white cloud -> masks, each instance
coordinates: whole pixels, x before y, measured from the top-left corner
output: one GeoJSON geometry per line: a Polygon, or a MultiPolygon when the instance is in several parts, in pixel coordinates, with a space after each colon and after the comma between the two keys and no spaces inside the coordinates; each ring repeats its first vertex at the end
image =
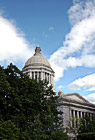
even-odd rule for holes
{"type": "Polygon", "coordinates": [[[86,91],[95,91],[95,87],[91,87],[93,88],[90,88],[86,91]]]}
{"type": "Polygon", "coordinates": [[[51,26],[49,27],[49,31],[51,31],[55,29],[53,28],[55,27],[51,26]]]}
{"type": "Polygon", "coordinates": [[[90,17],[95,17],[95,0],[84,0],[86,1],[80,0],[73,0],[73,7],[72,5],[68,11],[70,23],[72,24],[72,26],[77,23],[83,20],[84,19],[86,19],[90,17]]]}
{"type": "Polygon", "coordinates": [[[95,104],[95,102],[91,102],[94,104],[95,104]]]}
{"type": "Polygon", "coordinates": [[[95,102],[95,93],[90,93],[92,94],[87,95],[87,99],[93,102],[95,102]]]}
{"type": "Polygon", "coordinates": [[[0,16],[0,64],[4,65],[5,63],[5,65],[11,62],[13,62],[15,64],[21,63],[20,64],[22,67],[23,65],[28,58],[33,54],[33,45],[29,44],[27,40],[25,39],[24,34],[20,31],[21,30],[17,28],[15,24],[12,20],[8,20],[8,19],[2,16],[2,13],[0,16]]]}
{"type": "Polygon", "coordinates": [[[83,97],[92,103],[94,103],[95,105],[95,93],[90,93],[89,95],[85,96],[83,96],[83,97]]]}
{"type": "Polygon", "coordinates": [[[63,69],[57,65],[51,62],[50,62],[53,69],[56,75],[57,72],[59,74],[55,76],[55,79],[56,81],[63,76],[63,69]]]}
{"type": "Polygon", "coordinates": [[[65,86],[60,85],[56,88],[61,89],[65,88],[63,87],[65,86]]]}
{"type": "Polygon", "coordinates": [[[82,78],[80,78],[74,81],[70,84],[68,86],[69,89],[74,90],[81,90],[82,88],[86,90],[87,89],[95,88],[95,72],[94,74],[88,75],[82,78]]]}
{"type": "Polygon", "coordinates": [[[78,66],[93,67],[95,67],[95,30],[95,0],[91,1],[79,1],[74,0],[74,5],[70,8],[68,12],[69,16],[69,19],[72,25],[72,27],[70,33],[67,34],[64,43],[63,41],[63,46],[61,47],[55,52],[50,56],[50,61],[53,65],[54,63],[54,69],[55,71],[55,66],[59,68],[59,71],[61,68],[61,75],[60,74],[60,70],[59,73],[56,69],[55,78],[57,80],[58,80],[62,77],[59,76],[64,76],[63,75],[65,69],[66,71],[69,67],[73,67],[74,68],[78,66]]]}

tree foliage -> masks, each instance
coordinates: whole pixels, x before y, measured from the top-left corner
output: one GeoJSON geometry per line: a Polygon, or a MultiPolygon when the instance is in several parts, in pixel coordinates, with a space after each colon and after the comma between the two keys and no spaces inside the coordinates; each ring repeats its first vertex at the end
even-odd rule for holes
{"type": "Polygon", "coordinates": [[[91,116],[89,116],[86,114],[84,118],[80,120],[79,131],[78,129],[79,134],[78,132],[78,137],[76,137],[80,140],[94,140],[95,138],[95,115],[91,116]]]}
{"type": "Polygon", "coordinates": [[[86,133],[91,132],[95,132],[95,116],[94,115],[89,117],[87,114],[86,114],[84,118],[82,119],[80,119],[79,131],[78,129],[79,133],[86,133]]]}
{"type": "Polygon", "coordinates": [[[62,125],[63,124],[61,118],[62,112],[58,111],[57,108],[58,103],[57,100],[58,96],[55,96],[55,92],[53,92],[52,87],[48,87],[48,84],[44,81],[37,82],[37,81],[31,79],[27,76],[22,73],[15,65],[10,64],[6,69],[0,66],[0,105],[1,109],[0,110],[0,129],[2,132],[2,134],[0,134],[1,140],[7,140],[5,139],[14,140],[16,139],[21,140],[43,140],[48,140],[46,139],[52,140],[56,138],[54,138],[57,132],[60,131],[59,135],[62,139],[62,135],[65,135],[62,131],[58,130],[62,125]],[[13,139],[11,138],[14,137],[13,139]]]}

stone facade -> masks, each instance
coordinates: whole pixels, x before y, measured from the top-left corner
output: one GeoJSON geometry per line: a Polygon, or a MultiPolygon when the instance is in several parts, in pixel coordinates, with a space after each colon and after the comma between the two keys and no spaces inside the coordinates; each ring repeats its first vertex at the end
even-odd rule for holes
{"type": "Polygon", "coordinates": [[[29,75],[29,77],[33,79],[37,79],[38,81],[41,80],[47,80],[50,86],[51,84],[54,88],[54,72],[50,65],[50,64],[46,58],[42,56],[40,47],[36,47],[34,56],[33,56],[27,60],[27,62],[25,64],[24,69],[23,67],[22,72],[28,75],[29,75]]]}
{"type": "Polygon", "coordinates": [[[95,105],[91,103],[85,99],[77,93],[67,94],[63,94],[62,91],[60,95],[58,92],[59,100],[59,109],[63,112],[63,116],[64,128],[68,127],[68,122],[70,123],[71,127],[78,127],[76,123],[73,118],[78,118],[76,119],[84,118],[87,113],[91,118],[92,118],[95,113],[95,105]]]}
{"type": "MultiPolygon", "coordinates": [[[[92,104],[85,99],[77,93],[67,94],[63,94],[63,92],[61,91],[59,91],[57,96],[59,96],[59,104],[58,109],[62,111],[63,113],[63,117],[62,115],[63,119],[64,127],[65,129],[68,125],[68,121],[69,123],[70,121],[71,127],[74,127],[76,124],[74,120],[71,119],[76,117],[78,118],[83,118],[87,112],[89,116],[93,116],[93,115],[95,112],[95,105],[93,104],[92,104]]],[[[47,59],[42,56],[40,47],[36,47],[34,56],[30,57],[25,64],[24,68],[22,69],[23,73],[27,74],[31,78],[39,80],[37,81],[41,80],[45,80],[46,79],[48,81],[49,85],[52,85],[54,89],[54,72],[50,65],[50,64],[47,60],[47,59]]]]}

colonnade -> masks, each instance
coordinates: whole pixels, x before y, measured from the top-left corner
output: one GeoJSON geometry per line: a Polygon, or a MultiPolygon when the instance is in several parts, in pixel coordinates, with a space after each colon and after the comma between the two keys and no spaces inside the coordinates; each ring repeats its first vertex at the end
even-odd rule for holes
{"type": "Polygon", "coordinates": [[[71,127],[78,126],[78,123],[79,119],[82,119],[80,118],[84,119],[86,114],[92,119],[93,117],[93,113],[84,112],[75,110],[70,110],[70,114],[71,122],[71,127]]]}
{"type": "Polygon", "coordinates": [[[47,72],[39,71],[33,71],[29,73],[30,77],[30,78],[35,79],[39,80],[37,81],[42,80],[48,80],[46,81],[50,83],[48,84],[53,84],[53,75],[47,72]]]}

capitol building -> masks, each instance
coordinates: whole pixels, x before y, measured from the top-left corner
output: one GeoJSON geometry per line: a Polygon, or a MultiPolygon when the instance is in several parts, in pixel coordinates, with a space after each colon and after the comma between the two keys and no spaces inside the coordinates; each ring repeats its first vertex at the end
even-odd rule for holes
{"type": "MultiPolygon", "coordinates": [[[[77,116],[78,120],[80,118],[84,118],[85,114],[87,114],[91,117],[93,117],[93,114],[95,114],[95,105],[91,103],[87,100],[81,96],[77,93],[65,94],[61,91],[59,91],[56,96],[59,96],[58,100],[59,102],[58,109],[62,111],[63,113],[63,121],[64,127],[65,129],[68,125],[68,122],[70,122],[71,127],[75,127],[76,126],[76,122],[71,118],[76,118],[77,116]]],[[[48,82],[50,86],[51,84],[54,90],[54,70],[52,69],[50,64],[46,58],[42,56],[41,52],[41,48],[36,46],[35,53],[32,57],[27,60],[23,69],[22,70],[23,73],[28,75],[30,78],[37,79],[37,81],[41,80],[45,80],[45,78],[48,82]]]]}
{"type": "Polygon", "coordinates": [[[50,65],[50,64],[46,58],[42,56],[41,52],[41,48],[40,47],[36,47],[34,56],[33,56],[30,58],[29,58],[25,64],[24,68],[22,69],[23,73],[29,75],[30,78],[37,79],[37,81],[42,80],[47,80],[50,86],[51,84],[54,88],[54,72],[50,65]]]}

